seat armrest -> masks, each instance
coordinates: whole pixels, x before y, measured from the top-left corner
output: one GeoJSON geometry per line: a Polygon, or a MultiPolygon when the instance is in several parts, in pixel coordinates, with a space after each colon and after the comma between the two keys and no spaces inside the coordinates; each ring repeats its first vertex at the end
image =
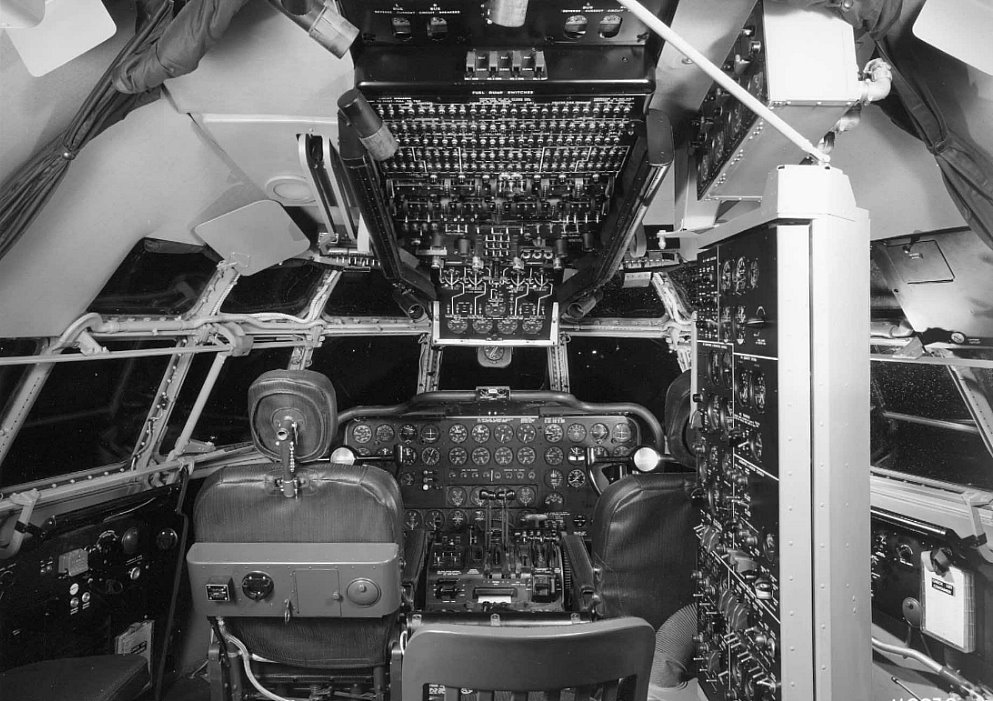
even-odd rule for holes
{"type": "Polygon", "coordinates": [[[572,571],[572,579],[571,594],[572,600],[582,613],[592,613],[600,598],[596,595],[594,569],[582,537],[576,534],[567,534],[563,533],[560,539],[568,564],[572,571]]]}
{"type": "Polygon", "coordinates": [[[409,604],[413,605],[416,600],[417,589],[423,572],[432,535],[432,531],[423,528],[409,531],[405,534],[404,543],[404,558],[402,576],[402,582],[405,598],[409,604]]]}

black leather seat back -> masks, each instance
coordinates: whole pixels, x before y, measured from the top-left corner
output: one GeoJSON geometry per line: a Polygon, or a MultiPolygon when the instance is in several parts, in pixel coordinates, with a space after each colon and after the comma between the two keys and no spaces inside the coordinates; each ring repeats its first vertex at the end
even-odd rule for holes
{"type": "MultiPolygon", "coordinates": [[[[195,506],[195,524],[197,539],[204,542],[289,542],[396,543],[402,547],[401,496],[393,477],[377,467],[333,465],[310,465],[296,471],[301,484],[299,497],[287,500],[278,489],[269,466],[227,468],[211,477],[200,493],[195,506]]],[[[379,619],[298,619],[285,626],[281,619],[245,618],[227,620],[229,627],[254,653],[273,660],[301,666],[331,668],[371,666],[385,662],[387,641],[396,616],[379,619]]]]}
{"type": "MultiPolygon", "coordinates": [[[[199,494],[194,509],[195,536],[199,542],[275,543],[396,543],[403,551],[402,499],[396,481],[380,468],[311,462],[295,469],[299,487],[296,498],[285,498],[276,481],[281,475],[279,463],[224,468],[209,478],[199,494]]],[[[229,629],[256,655],[290,665],[334,669],[368,667],[386,662],[389,639],[396,620],[396,613],[380,618],[293,619],[286,625],[281,618],[225,618],[229,629]]],[[[327,454],[337,428],[334,389],[327,377],[310,371],[279,371],[262,374],[248,391],[253,436],[260,451],[271,458],[278,458],[277,427],[287,415],[298,424],[297,462],[303,462],[327,454]]]]}
{"type": "Polygon", "coordinates": [[[680,608],[692,601],[691,573],[695,566],[696,540],[693,529],[697,514],[688,497],[693,484],[692,474],[632,474],[610,485],[601,496],[594,511],[592,533],[593,565],[601,570],[601,579],[597,588],[602,598],[600,613],[606,617],[635,616],[646,619],[655,630],[680,608]]]}
{"type": "Polygon", "coordinates": [[[693,445],[697,439],[697,431],[692,427],[690,411],[691,405],[691,371],[687,370],[678,376],[669,386],[666,393],[664,411],[664,424],[669,452],[679,463],[694,470],[696,465],[693,445]]]}

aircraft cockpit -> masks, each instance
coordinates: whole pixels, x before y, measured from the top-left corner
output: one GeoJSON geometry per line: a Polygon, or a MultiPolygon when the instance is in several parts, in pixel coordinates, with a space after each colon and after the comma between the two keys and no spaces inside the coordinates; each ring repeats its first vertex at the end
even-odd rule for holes
{"type": "Polygon", "coordinates": [[[993,145],[988,127],[993,112],[992,7],[982,0],[583,0],[0,0],[0,608],[0,699],[15,701],[925,701],[993,701],[993,145]]]}

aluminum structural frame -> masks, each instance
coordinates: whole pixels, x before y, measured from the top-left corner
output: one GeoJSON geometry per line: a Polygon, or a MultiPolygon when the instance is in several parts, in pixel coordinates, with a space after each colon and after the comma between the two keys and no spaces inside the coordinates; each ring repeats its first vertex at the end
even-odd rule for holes
{"type": "Polygon", "coordinates": [[[777,224],[778,319],[779,455],[780,585],[782,697],[784,701],[821,701],[863,697],[871,685],[871,601],[865,545],[870,539],[869,462],[869,355],[865,346],[869,317],[868,212],[857,208],[848,178],[840,171],[826,166],[782,166],[770,173],[760,210],[741,216],[700,236],[702,247],[763,225],[777,224]]]}

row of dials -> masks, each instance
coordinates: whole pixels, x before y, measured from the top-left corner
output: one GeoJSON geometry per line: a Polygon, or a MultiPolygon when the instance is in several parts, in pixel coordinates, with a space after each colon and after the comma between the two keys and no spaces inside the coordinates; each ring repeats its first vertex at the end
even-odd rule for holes
{"type": "Polygon", "coordinates": [[[713,350],[708,353],[707,368],[710,380],[718,387],[730,389],[732,382],[739,408],[752,408],[762,414],[766,409],[768,394],[766,378],[760,369],[749,370],[743,369],[738,372],[736,378],[732,370],[733,357],[730,350],[713,350]]]}
{"type": "Polygon", "coordinates": [[[721,267],[719,293],[740,295],[750,290],[757,288],[759,283],[760,269],[759,262],[755,259],[749,260],[743,256],[736,259],[729,259],[724,261],[721,267]]]}
{"type": "MultiPolygon", "coordinates": [[[[493,424],[477,423],[470,428],[460,422],[448,427],[447,436],[452,443],[461,444],[471,438],[476,444],[484,444],[492,439],[500,443],[509,443],[515,439],[524,444],[532,442],[537,438],[538,429],[532,424],[521,423],[516,429],[509,423],[499,423],[493,424]]],[[[374,427],[368,423],[357,423],[351,429],[353,441],[362,446],[373,441],[377,443],[388,443],[399,437],[400,441],[408,443],[418,440],[427,444],[437,443],[442,437],[441,428],[435,424],[427,424],[419,428],[413,424],[403,424],[398,429],[388,423],[381,423],[374,427]]],[[[630,424],[626,422],[618,422],[611,428],[606,423],[598,422],[587,428],[583,423],[574,422],[565,427],[558,423],[545,423],[542,429],[544,439],[551,443],[561,442],[564,437],[577,444],[589,438],[598,443],[611,439],[617,443],[626,443],[634,437],[630,424]]]]}
{"type": "MultiPolygon", "coordinates": [[[[529,466],[534,464],[538,456],[537,451],[530,446],[523,446],[515,450],[507,445],[492,449],[482,446],[469,449],[456,445],[447,451],[447,464],[454,467],[460,467],[469,463],[481,467],[493,463],[500,466],[520,465],[529,466]]],[[[582,446],[571,446],[566,451],[557,446],[550,446],[541,453],[544,463],[549,466],[558,466],[566,462],[579,464],[586,462],[586,451],[582,446]]],[[[401,450],[401,463],[405,465],[415,465],[418,461],[425,466],[432,467],[439,464],[443,456],[438,448],[431,446],[421,449],[419,453],[415,449],[404,446],[401,450]]],[[[618,457],[625,457],[631,453],[632,445],[617,445],[612,450],[604,446],[595,446],[593,450],[596,457],[606,457],[612,455],[618,457]]]]}
{"type": "MultiPolygon", "coordinates": [[[[409,530],[425,527],[435,530],[448,530],[452,531],[461,530],[471,523],[475,523],[482,527],[486,519],[486,512],[482,509],[467,510],[463,509],[431,509],[427,510],[413,509],[406,509],[404,515],[404,527],[409,530]]],[[[589,517],[583,514],[565,514],[561,512],[561,495],[558,495],[558,507],[552,506],[547,510],[558,512],[563,521],[568,520],[573,527],[584,528],[589,522],[589,517]]],[[[529,509],[518,509],[513,511],[511,515],[515,525],[523,522],[523,517],[534,512],[529,509]]],[[[554,500],[554,495],[549,495],[546,500],[550,499],[554,500]]]]}

